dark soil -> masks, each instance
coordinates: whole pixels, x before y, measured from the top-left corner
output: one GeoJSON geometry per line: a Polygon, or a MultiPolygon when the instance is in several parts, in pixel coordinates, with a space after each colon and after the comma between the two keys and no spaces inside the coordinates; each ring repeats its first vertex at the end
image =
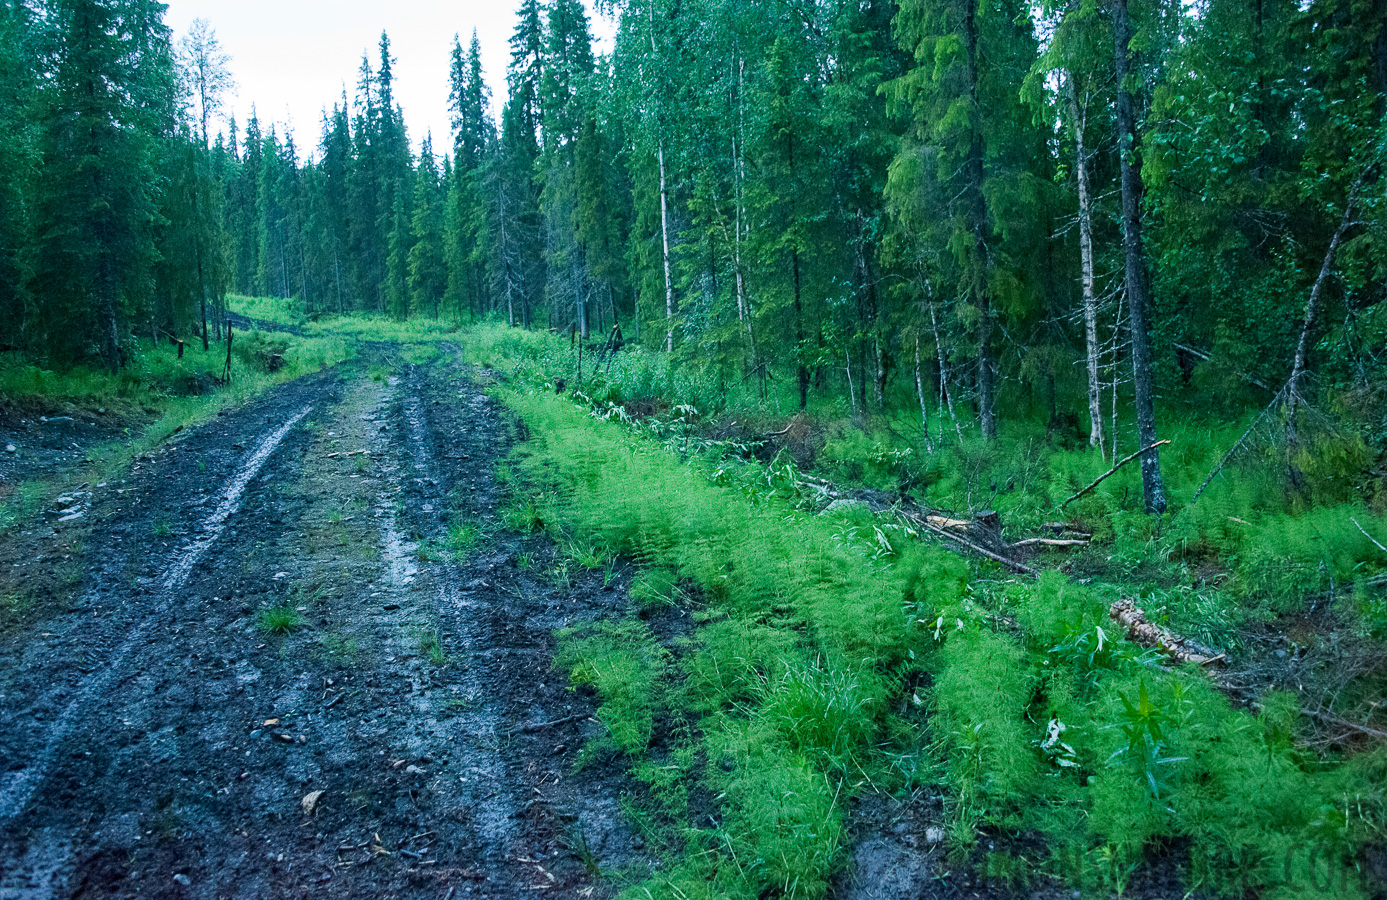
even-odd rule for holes
{"type": "Polygon", "coordinates": [[[424,368],[374,358],[395,374],[373,381],[362,364],[300,379],[177,439],[137,465],[125,480],[94,489],[87,513],[66,523],[37,520],[0,543],[0,897],[301,897],[609,896],[653,865],[620,814],[619,796],[632,788],[617,768],[573,770],[582,741],[600,731],[589,697],[572,691],[551,665],[554,629],[614,612],[625,600],[627,575],[604,587],[601,574],[579,570],[562,582],[544,577],[555,551],[548,538],[523,536],[502,528],[496,466],[513,440],[510,420],[451,358],[424,368]],[[270,609],[288,610],[285,634],[268,629],[270,609]]]}
{"type": "Polygon", "coordinates": [[[26,479],[71,476],[86,469],[91,449],[121,439],[132,422],[126,417],[92,409],[79,409],[65,404],[54,407],[19,407],[0,401],[0,498],[26,479]]]}

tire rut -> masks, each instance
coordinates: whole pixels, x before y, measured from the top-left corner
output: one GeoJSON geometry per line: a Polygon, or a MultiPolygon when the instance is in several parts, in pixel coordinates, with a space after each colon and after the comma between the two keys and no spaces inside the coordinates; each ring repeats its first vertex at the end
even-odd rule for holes
{"type": "Polygon", "coordinates": [[[35,650],[29,633],[0,648],[0,662],[15,659],[0,715],[0,771],[29,772],[4,782],[12,813],[0,827],[0,898],[144,896],[193,897],[303,896],[414,897],[608,896],[620,884],[595,872],[648,871],[651,864],[620,814],[618,795],[632,790],[620,766],[599,764],[573,776],[576,749],[599,730],[590,696],[572,693],[551,667],[554,628],[608,614],[624,600],[623,578],[583,571],[557,585],[542,577],[557,552],[549,538],[509,533],[497,520],[503,492],[492,471],[511,443],[510,423],[458,364],[447,359],[377,381],[359,367],[292,383],[272,397],[195,432],[148,463],[130,491],[94,508],[85,557],[90,584],[75,607],[40,626],[56,636],[35,650]],[[296,611],[302,625],[284,636],[266,632],[263,615],[269,609],[296,611]],[[455,560],[441,548],[460,527],[481,538],[455,560]],[[88,674],[63,663],[76,647],[101,663],[88,674]],[[46,752],[46,776],[33,768],[46,752]],[[156,567],[147,557],[170,550],[156,567]]]}
{"type": "Polygon", "coordinates": [[[167,618],[169,607],[193,567],[221,536],[228,518],[236,511],[247,485],[259,472],[266,459],[276,450],[290,429],[308,414],[312,407],[305,407],[278,428],[269,433],[222,490],[221,501],[210,516],[200,524],[203,534],[180,552],[164,572],[153,592],[152,602],[143,618],[99,665],[99,669],[83,680],[73,696],[62,704],[62,711],[42,730],[41,747],[22,769],[8,771],[0,785],[0,826],[24,810],[46,776],[55,754],[72,729],[83,717],[92,698],[109,687],[125,671],[132,650],[148,642],[151,631],[167,618]]]}

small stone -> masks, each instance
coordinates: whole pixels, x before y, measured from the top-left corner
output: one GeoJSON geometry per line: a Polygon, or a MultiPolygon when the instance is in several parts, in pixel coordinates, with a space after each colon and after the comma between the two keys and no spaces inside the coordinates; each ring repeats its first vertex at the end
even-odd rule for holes
{"type": "Polygon", "coordinates": [[[7,444],[5,447],[5,452],[13,454],[17,452],[16,446],[12,444],[7,444]]]}
{"type": "Polygon", "coordinates": [[[179,873],[173,876],[174,881],[180,885],[185,886],[189,886],[191,883],[190,877],[185,874],[179,873]]]}
{"type": "Polygon", "coordinates": [[[301,800],[301,807],[306,815],[313,815],[317,804],[324,794],[323,790],[318,790],[306,794],[301,800]]]}
{"type": "Polygon", "coordinates": [[[408,765],[405,770],[405,774],[414,775],[420,775],[424,774],[424,770],[415,765],[408,765]]]}

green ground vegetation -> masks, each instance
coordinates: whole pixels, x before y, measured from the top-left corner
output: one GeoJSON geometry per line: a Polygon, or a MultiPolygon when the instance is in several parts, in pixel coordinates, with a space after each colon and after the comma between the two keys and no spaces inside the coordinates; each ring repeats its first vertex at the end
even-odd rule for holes
{"type": "MultiPolygon", "coordinates": [[[[1078,888],[1120,893],[1146,860],[1174,853],[1188,887],[1219,896],[1313,896],[1308,848],[1337,874],[1321,896],[1370,896],[1363,854],[1383,841],[1387,752],[1371,741],[1311,745],[1323,731],[1300,711],[1308,695],[1278,689],[1269,677],[1251,697],[1228,693],[1210,673],[1129,641],[1107,610],[1118,596],[1137,597],[1153,619],[1212,643],[1247,673],[1292,628],[1294,653],[1340,679],[1342,709],[1362,713],[1380,693],[1381,604],[1371,582],[1387,564],[1370,536],[1387,533],[1372,503],[1337,488],[1328,472],[1305,491],[1288,492],[1263,459],[1230,467],[1194,506],[1187,499],[1242,429],[1173,428],[1172,511],[1157,519],[1144,514],[1135,472],[1118,474],[1065,511],[1096,534],[1092,546],[1038,579],[1019,577],[920,541],[892,519],[857,509],[819,515],[788,452],[764,459],[742,441],[716,438],[718,421],[776,414],[772,402],[662,368],[660,357],[620,356],[579,383],[568,342],[506,328],[483,328],[464,335],[465,352],[500,378],[499,394],[525,423],[509,521],[551,533],[565,546],[596,547],[637,561],[631,618],[564,632],[560,660],[577,684],[595,687],[607,736],[584,754],[619,754],[647,790],[629,811],[668,854],[668,868],[628,896],[821,896],[846,861],[844,826],[853,799],[870,790],[906,797],[920,789],[941,794],[952,860],[1025,883],[1047,872],[1078,888]],[[1365,654],[1369,670],[1345,681],[1325,654],[1325,641],[1365,654]],[[692,630],[661,627],[665,606],[692,612],[692,630]],[[553,393],[557,376],[569,379],[567,397],[553,393]]],[[[1018,533],[1057,515],[1057,505],[1108,467],[1096,454],[1021,433],[986,446],[966,439],[930,453],[886,423],[840,427],[843,410],[809,411],[822,434],[819,469],[846,483],[885,485],[951,510],[997,509],[1018,533]]]]}

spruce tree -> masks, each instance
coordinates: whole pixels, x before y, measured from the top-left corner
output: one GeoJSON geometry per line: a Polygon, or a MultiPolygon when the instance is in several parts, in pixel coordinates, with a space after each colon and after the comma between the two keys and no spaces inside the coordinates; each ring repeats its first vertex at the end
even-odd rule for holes
{"type": "Polygon", "coordinates": [[[443,244],[443,215],[440,177],[432,149],[431,138],[427,136],[422,146],[413,187],[413,213],[410,226],[412,245],[408,254],[409,307],[412,314],[439,317],[439,307],[446,285],[447,272],[443,244]]]}
{"type": "Polygon", "coordinates": [[[35,215],[38,235],[34,280],[35,294],[43,297],[41,320],[45,347],[60,356],[77,359],[95,352],[112,373],[122,365],[121,341],[131,316],[139,311],[155,255],[154,228],[158,205],[157,141],[173,114],[172,69],[168,30],[136,0],[54,0],[46,10],[52,37],[52,72],[41,93],[38,123],[41,165],[36,192],[35,215]]]}

